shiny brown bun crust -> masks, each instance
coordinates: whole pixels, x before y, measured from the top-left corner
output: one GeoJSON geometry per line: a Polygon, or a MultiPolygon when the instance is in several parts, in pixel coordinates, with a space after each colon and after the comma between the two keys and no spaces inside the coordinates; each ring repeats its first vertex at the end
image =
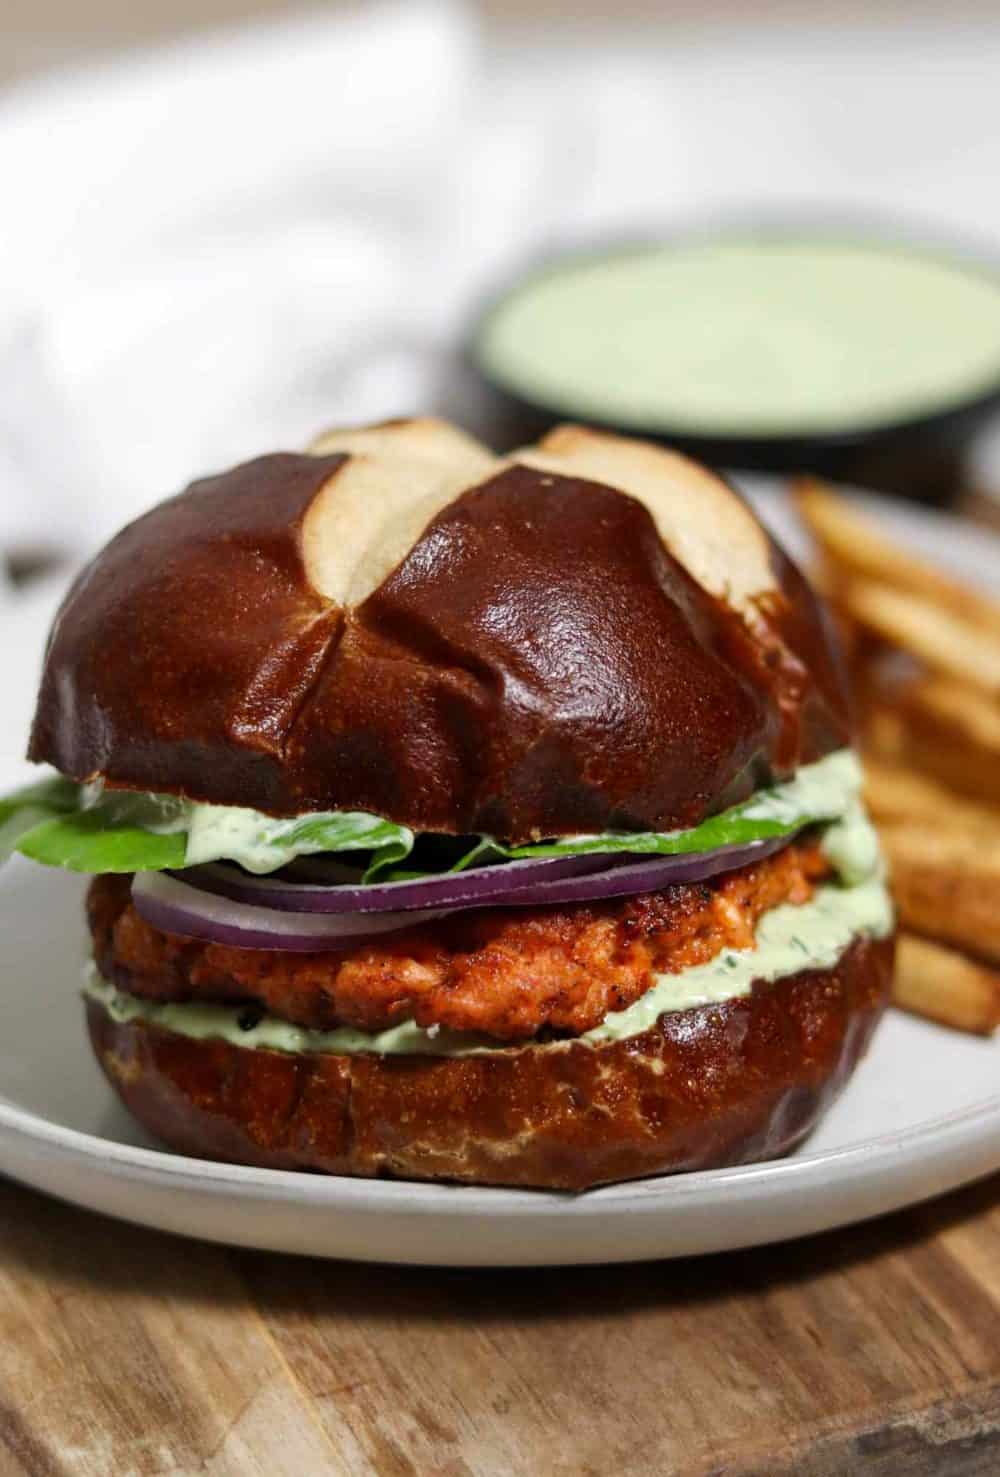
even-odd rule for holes
{"type": "Polygon", "coordinates": [[[864,1051],[888,998],[894,941],[858,939],[832,969],[801,972],[725,1003],[664,1015],[653,1029],[626,1041],[595,1048],[578,1043],[458,1058],[293,1055],[196,1040],[140,1023],[118,1024],[94,1001],[87,1004],[91,1041],[104,1071],[130,1111],[160,1140],[189,1155],[263,1166],[341,1174],[579,1190],[602,1183],[763,1160],[782,1155],[808,1133],[841,1090],[864,1051]]]}
{"type": "Polygon", "coordinates": [[[371,811],[420,830],[498,835],[513,841],[611,828],[660,829],[689,826],[848,741],[845,691],[823,617],[808,587],[733,491],[714,474],[656,447],[568,427],[502,462],[452,428],[436,422],[408,422],[325,437],[319,454],[272,454],[200,482],[123,530],[80,576],[64,603],[50,638],[29,754],[71,776],[285,814],[327,809],[371,811]]]}

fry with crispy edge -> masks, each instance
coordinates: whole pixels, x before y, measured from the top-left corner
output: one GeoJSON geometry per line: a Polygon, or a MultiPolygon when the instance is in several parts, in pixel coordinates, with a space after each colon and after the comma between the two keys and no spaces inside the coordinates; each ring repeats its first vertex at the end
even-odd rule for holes
{"type": "Polygon", "coordinates": [[[798,511],[825,558],[827,570],[838,581],[855,579],[873,582],[906,592],[988,631],[1000,640],[1000,602],[955,580],[925,560],[904,549],[881,532],[875,523],[850,504],[844,497],[811,478],[800,478],[792,485],[798,511]]]}
{"type": "Polygon", "coordinates": [[[793,486],[798,509],[822,556],[821,574],[844,632],[850,679],[862,718],[867,775],[866,796],[890,864],[903,934],[897,956],[896,1004],[960,1029],[989,1034],[1000,1022],[1000,973],[983,960],[1000,962],[1000,601],[957,581],[892,540],[848,498],[812,479],[802,478],[793,486]]]}
{"type": "Polygon", "coordinates": [[[839,590],[836,598],[839,606],[858,626],[922,662],[932,671],[986,693],[994,700],[1000,699],[1000,643],[992,633],[951,612],[931,605],[925,598],[870,581],[852,580],[839,590]]]}
{"type": "Polygon", "coordinates": [[[879,833],[889,861],[895,899],[902,924],[936,938],[951,942],[1000,963],[1000,834],[982,835],[959,824],[949,824],[946,812],[932,829],[923,821],[883,824],[879,833]]]}
{"type": "Polygon", "coordinates": [[[893,986],[893,1002],[901,1008],[960,1030],[989,1035],[1000,1022],[1000,974],[967,958],[953,949],[912,934],[900,934],[897,943],[896,969],[893,986]]]}
{"type": "Polygon", "coordinates": [[[923,772],[873,756],[865,759],[865,802],[878,823],[919,821],[937,827],[946,816],[950,825],[963,827],[975,832],[1000,835],[1000,807],[977,804],[955,794],[943,784],[923,772]]]}

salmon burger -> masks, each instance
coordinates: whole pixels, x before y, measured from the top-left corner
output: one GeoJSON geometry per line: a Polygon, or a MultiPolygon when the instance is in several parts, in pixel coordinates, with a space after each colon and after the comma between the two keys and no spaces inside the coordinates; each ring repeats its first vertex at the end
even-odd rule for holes
{"type": "Polygon", "coordinates": [[[848,1080],[887,1002],[894,926],[876,838],[863,809],[840,660],[823,610],[797,569],[722,477],[661,447],[567,425],[502,459],[448,423],[424,418],[325,434],[305,453],[271,454],[198,482],[124,529],[75,580],[50,634],[29,754],[56,771],[0,803],[0,841],[36,861],[92,874],[86,902],[91,944],[83,991],[91,1041],[105,1074],[134,1116],[162,1142],[191,1155],[283,1169],[579,1190],[610,1181],[773,1158],[802,1140],[848,1080]]]}

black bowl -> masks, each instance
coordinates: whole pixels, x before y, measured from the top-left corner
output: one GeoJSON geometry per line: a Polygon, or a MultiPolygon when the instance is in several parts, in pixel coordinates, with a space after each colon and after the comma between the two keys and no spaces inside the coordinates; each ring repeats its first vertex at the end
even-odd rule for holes
{"type": "Polygon", "coordinates": [[[530,264],[490,298],[475,319],[462,358],[474,381],[473,416],[496,445],[511,446],[538,437],[557,422],[576,418],[600,428],[657,441],[710,464],[736,470],[784,474],[807,473],[875,488],[923,502],[945,504],[961,492],[966,451],[977,432],[1000,411],[1000,346],[997,342],[997,380],[975,394],[905,418],[829,432],[750,435],[693,432],[690,427],[616,422],[526,395],[483,366],[478,349],[484,329],[495,311],[536,278],[589,259],[625,256],[735,238],[841,241],[929,257],[1000,282],[997,269],[967,251],[907,244],[892,233],[785,226],[777,228],[701,231],[652,240],[558,252],[530,264]]]}

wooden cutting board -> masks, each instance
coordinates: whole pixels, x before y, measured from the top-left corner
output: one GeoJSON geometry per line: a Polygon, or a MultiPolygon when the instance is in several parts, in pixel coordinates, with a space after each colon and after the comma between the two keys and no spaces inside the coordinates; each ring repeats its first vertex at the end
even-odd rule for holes
{"type": "Polygon", "coordinates": [[[822,1477],[1000,1473],[1000,1177],[922,1208],[798,1243],[711,1258],[620,1267],[501,1272],[421,1270],[359,1266],[214,1247],[122,1225],[0,1182],[0,1477],[121,1477],[147,1473],[316,1477],[342,1473],[400,1477],[522,1477],[672,1477],[822,1477]]]}

